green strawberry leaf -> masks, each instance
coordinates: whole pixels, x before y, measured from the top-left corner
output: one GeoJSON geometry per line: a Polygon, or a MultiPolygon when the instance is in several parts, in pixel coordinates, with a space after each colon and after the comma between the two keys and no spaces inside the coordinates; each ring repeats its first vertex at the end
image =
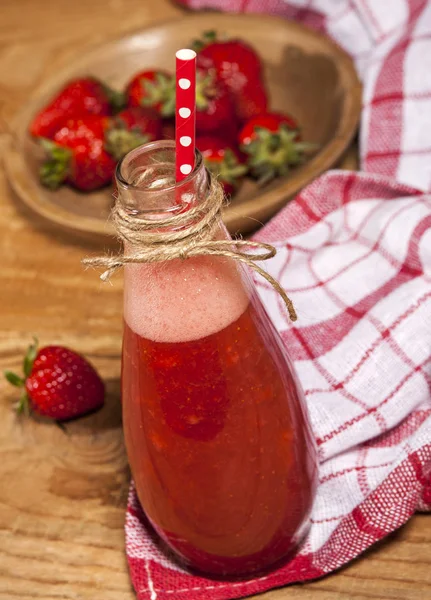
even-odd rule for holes
{"type": "Polygon", "coordinates": [[[217,32],[214,30],[210,30],[203,32],[201,39],[196,39],[192,41],[191,47],[195,52],[199,52],[208,45],[213,43],[217,41],[217,32]]]}
{"type": "Polygon", "coordinates": [[[28,396],[26,392],[24,391],[21,396],[20,400],[19,401],[15,406],[16,413],[19,415],[23,414],[28,417],[30,413],[30,406],[28,396]]]}
{"type": "Polygon", "coordinates": [[[151,137],[147,134],[143,133],[138,130],[128,129],[121,127],[112,127],[105,132],[105,143],[104,147],[107,152],[117,160],[121,160],[128,152],[148,142],[151,137]]]}
{"type": "Polygon", "coordinates": [[[36,337],[34,337],[33,342],[29,347],[24,358],[23,363],[23,369],[25,378],[29,377],[31,373],[33,366],[34,361],[36,357],[38,349],[38,341],[36,337]]]}
{"type": "Polygon", "coordinates": [[[4,375],[7,381],[12,385],[16,387],[22,387],[24,384],[24,380],[16,374],[10,371],[6,370],[5,372],[4,370],[4,375]]]}
{"type": "Polygon", "coordinates": [[[126,99],[124,93],[114,89],[102,82],[102,87],[113,110],[116,113],[122,110],[126,105],[126,99]]]}
{"type": "Polygon", "coordinates": [[[53,190],[57,189],[65,180],[68,174],[72,156],[72,152],[68,149],[59,145],[52,141],[45,138],[39,138],[39,143],[46,153],[47,155],[47,160],[40,166],[39,173],[40,180],[43,185],[53,190]]]}

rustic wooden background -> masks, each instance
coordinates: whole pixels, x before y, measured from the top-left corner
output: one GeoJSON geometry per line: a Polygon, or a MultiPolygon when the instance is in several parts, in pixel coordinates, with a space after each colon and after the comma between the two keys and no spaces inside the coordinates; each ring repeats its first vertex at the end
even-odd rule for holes
{"type": "MultiPolygon", "coordinates": [[[[123,522],[129,476],[122,440],[119,400],[119,379],[121,332],[121,278],[116,278],[111,286],[100,284],[94,271],[83,271],[79,260],[92,249],[52,234],[35,221],[14,199],[1,168],[0,173],[0,295],[0,352],[2,368],[17,369],[32,334],[36,334],[43,343],[58,343],[68,345],[86,354],[95,364],[108,383],[107,406],[98,414],[67,425],[65,433],[54,425],[40,421],[17,419],[10,409],[14,393],[2,382],[0,386],[0,600],[133,600],[124,552],[123,522]]],[[[30,93],[52,70],[53,58],[72,56],[83,51],[83,47],[144,26],[182,15],[182,11],[163,0],[0,0],[0,153],[7,152],[9,124],[30,93]]],[[[416,515],[408,525],[354,563],[334,575],[314,583],[277,590],[260,596],[262,600],[312,599],[317,600],[407,600],[431,598],[431,517],[416,515]]]]}

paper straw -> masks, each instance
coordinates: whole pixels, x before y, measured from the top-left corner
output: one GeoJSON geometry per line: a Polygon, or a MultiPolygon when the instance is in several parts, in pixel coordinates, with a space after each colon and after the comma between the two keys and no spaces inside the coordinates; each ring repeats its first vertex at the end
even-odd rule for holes
{"type": "Polygon", "coordinates": [[[193,50],[187,49],[181,49],[176,54],[176,118],[175,122],[176,156],[176,181],[180,182],[192,172],[194,168],[195,158],[195,140],[196,136],[195,129],[196,89],[196,54],[193,50]]]}

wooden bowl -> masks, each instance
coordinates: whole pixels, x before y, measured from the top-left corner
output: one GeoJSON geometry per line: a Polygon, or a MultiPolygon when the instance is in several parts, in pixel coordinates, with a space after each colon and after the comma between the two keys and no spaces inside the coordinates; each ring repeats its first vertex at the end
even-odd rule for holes
{"type": "Polygon", "coordinates": [[[175,50],[186,46],[204,30],[214,29],[231,37],[241,37],[255,48],[263,59],[271,109],[289,112],[301,124],[303,140],[319,144],[319,151],[303,165],[292,170],[289,175],[260,188],[251,181],[246,181],[225,212],[224,219],[231,232],[250,232],[271,217],[306,184],[336,163],[348,146],[357,128],[361,103],[361,87],[352,62],[348,55],[329,39],[293,22],[263,15],[231,15],[212,13],[199,13],[180,20],[171,21],[96,47],[56,71],[57,75],[46,81],[29,100],[25,108],[17,118],[12,146],[6,156],[5,165],[11,185],[23,202],[40,216],[58,228],[96,239],[105,240],[114,233],[108,218],[112,202],[112,191],[107,189],[89,194],[79,193],[65,186],[53,193],[39,184],[37,172],[42,156],[41,150],[27,133],[29,123],[35,114],[68,79],[80,75],[92,74],[121,89],[134,73],[147,67],[160,67],[173,70],[175,50]]]}

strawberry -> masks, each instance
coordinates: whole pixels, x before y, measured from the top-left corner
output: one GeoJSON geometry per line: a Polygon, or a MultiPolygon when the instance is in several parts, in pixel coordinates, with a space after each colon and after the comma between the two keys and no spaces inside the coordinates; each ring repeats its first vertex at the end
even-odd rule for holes
{"type": "Polygon", "coordinates": [[[126,87],[126,94],[128,106],[132,107],[138,106],[153,107],[162,117],[170,117],[174,115],[175,109],[175,77],[163,70],[146,70],[135,75],[126,87]]]}
{"type": "Polygon", "coordinates": [[[88,114],[104,116],[109,115],[124,102],[121,94],[111,89],[93,77],[87,77],[70,81],[35,117],[30,126],[30,134],[36,137],[43,137],[51,139],[59,128],[67,119],[88,114]]]}
{"type": "Polygon", "coordinates": [[[108,124],[105,133],[105,148],[115,159],[119,160],[128,152],[134,148],[145,143],[162,138],[162,122],[159,115],[152,108],[132,107],[124,110],[107,122],[108,124]]]}
{"type": "Polygon", "coordinates": [[[150,141],[158,139],[161,134],[162,128],[162,121],[156,111],[150,108],[136,107],[129,107],[120,112],[113,120],[118,126],[124,126],[129,130],[139,130],[139,132],[148,134],[150,141]]]}
{"type": "Polygon", "coordinates": [[[229,89],[236,90],[236,86],[241,85],[241,78],[245,76],[248,79],[256,79],[261,77],[262,71],[262,63],[257,53],[252,47],[242,40],[238,39],[218,40],[217,35],[215,31],[208,31],[203,33],[202,39],[194,42],[193,47],[198,53],[197,62],[197,66],[207,70],[215,67],[218,77],[224,80],[229,89]]]}
{"type": "Polygon", "coordinates": [[[306,152],[314,148],[313,144],[302,143],[297,122],[291,116],[278,113],[264,113],[249,120],[242,129],[239,136],[239,142],[241,150],[248,155],[248,165],[252,173],[262,184],[280,175],[286,175],[289,171],[291,166],[297,165],[303,162],[306,152]]]}
{"type": "Polygon", "coordinates": [[[215,175],[223,186],[226,196],[232,195],[238,188],[240,183],[247,171],[247,167],[243,164],[244,158],[236,148],[230,143],[218,137],[209,135],[203,136],[197,138],[196,144],[203,157],[205,165],[211,173],[215,175]]]}
{"type": "Polygon", "coordinates": [[[54,136],[53,141],[43,138],[39,139],[48,156],[48,160],[42,165],[40,172],[40,180],[45,186],[55,189],[65,182],[82,191],[89,191],[97,189],[111,183],[116,164],[115,158],[104,149],[107,120],[104,118],[94,117],[76,118],[68,120],[64,125],[54,136]]]}
{"type": "Polygon", "coordinates": [[[40,142],[46,151],[49,159],[42,165],[40,172],[41,183],[54,190],[63,183],[67,183],[82,191],[95,190],[111,183],[117,162],[130,150],[161,136],[161,122],[157,114],[152,110],[135,107],[123,111],[113,118],[90,116],[68,120],[54,136],[53,141],[40,137],[40,142]]]}
{"type": "Polygon", "coordinates": [[[239,121],[243,123],[247,121],[253,117],[266,112],[268,109],[268,97],[262,79],[248,80],[233,96],[236,114],[239,121]]]}
{"type": "Polygon", "coordinates": [[[104,403],[104,385],[100,377],[90,363],[77,353],[67,348],[59,346],[47,346],[37,350],[37,340],[35,340],[26,353],[23,366],[25,376],[21,377],[9,371],[5,371],[5,377],[13,385],[24,390],[17,406],[17,413],[24,412],[28,413],[30,409],[39,415],[62,421],[78,417],[100,408],[104,403]]]}
{"type": "Polygon", "coordinates": [[[205,133],[217,131],[222,127],[237,128],[236,119],[231,98],[226,87],[223,83],[216,80],[213,74],[209,73],[205,73],[199,68],[196,78],[196,128],[198,133],[205,133]]]}
{"type": "Polygon", "coordinates": [[[205,32],[202,41],[195,42],[194,47],[198,51],[197,66],[205,71],[215,71],[217,79],[224,83],[233,98],[236,114],[240,121],[245,121],[254,116],[267,110],[268,106],[268,100],[263,79],[262,66],[260,59],[255,50],[243,41],[238,39],[218,41],[215,32],[205,32]]]}

